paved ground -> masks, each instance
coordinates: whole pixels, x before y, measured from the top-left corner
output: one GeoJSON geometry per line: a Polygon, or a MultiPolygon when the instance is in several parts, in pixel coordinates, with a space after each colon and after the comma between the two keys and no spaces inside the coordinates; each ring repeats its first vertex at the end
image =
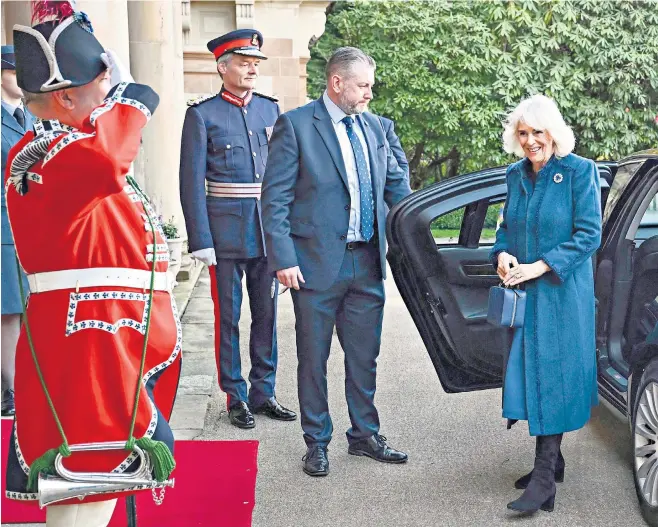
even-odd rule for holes
{"type": "MultiPolygon", "coordinates": [[[[225,396],[218,391],[212,347],[212,310],[208,274],[204,269],[184,315],[184,366],[180,392],[171,422],[178,438],[219,439],[256,439],[260,440],[259,466],[254,527],[444,527],[517,525],[598,527],[608,525],[619,527],[642,526],[630,469],[628,426],[601,407],[587,427],[566,437],[563,450],[567,463],[565,483],[559,485],[555,513],[540,512],[532,518],[519,520],[508,513],[504,505],[520,493],[512,488],[513,481],[531,468],[535,446],[522,425],[508,432],[500,415],[500,390],[448,396],[443,392],[422,343],[392,280],[387,281],[387,302],[376,399],[383,431],[392,445],[410,453],[409,464],[398,466],[381,464],[365,458],[349,456],[344,432],[350,426],[344,396],[344,374],[341,349],[335,340],[329,365],[330,406],[334,422],[334,439],[329,448],[331,472],[327,478],[313,479],[301,472],[301,458],[305,451],[299,422],[281,423],[259,416],[255,430],[239,430],[229,424],[225,409],[225,396]]],[[[290,295],[286,293],[279,298],[279,367],[277,394],[282,403],[298,411],[293,316],[290,295]]],[[[240,331],[246,337],[250,321],[246,297],[240,331]]],[[[247,338],[242,339],[243,371],[248,374],[247,338]]],[[[178,290],[179,305],[187,299],[185,290],[178,290]]]]}
{"type": "MultiPolygon", "coordinates": [[[[350,426],[345,402],[342,352],[335,338],[329,365],[330,406],[334,423],[334,438],[329,448],[331,474],[325,478],[311,478],[303,474],[301,458],[305,451],[299,422],[283,423],[259,417],[254,431],[239,430],[228,423],[223,394],[214,392],[201,439],[260,439],[259,468],[254,527],[428,527],[522,525],[543,526],[638,526],[643,524],[636,502],[630,465],[628,427],[604,408],[599,408],[587,428],[567,435],[563,449],[567,465],[565,483],[559,485],[555,512],[540,512],[532,518],[520,520],[507,513],[506,503],[520,494],[513,487],[513,481],[532,467],[535,446],[523,425],[507,431],[500,415],[500,390],[448,395],[443,392],[420,338],[391,278],[388,282],[382,351],[379,361],[377,401],[384,435],[394,447],[407,450],[411,458],[407,465],[384,465],[365,458],[349,456],[344,432],[350,426]]],[[[281,403],[297,410],[294,320],[290,296],[287,292],[279,298],[279,370],[276,392],[281,403]]],[[[201,360],[202,349],[211,349],[212,309],[206,280],[203,276],[186,313],[186,360],[201,360]],[[200,324],[192,334],[191,319],[200,324]]],[[[245,305],[241,325],[242,335],[248,335],[249,315],[245,305]]],[[[247,340],[242,338],[243,365],[248,365],[247,340]]]]}

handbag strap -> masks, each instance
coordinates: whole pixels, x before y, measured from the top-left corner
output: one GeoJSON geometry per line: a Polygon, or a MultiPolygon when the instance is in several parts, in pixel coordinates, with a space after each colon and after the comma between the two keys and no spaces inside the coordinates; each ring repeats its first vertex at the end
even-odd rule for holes
{"type": "Polygon", "coordinates": [[[515,292],[514,296],[514,300],[512,316],[511,318],[510,327],[514,327],[515,318],[517,310],[517,305],[519,294],[518,296],[517,291],[513,291],[515,292]]]}

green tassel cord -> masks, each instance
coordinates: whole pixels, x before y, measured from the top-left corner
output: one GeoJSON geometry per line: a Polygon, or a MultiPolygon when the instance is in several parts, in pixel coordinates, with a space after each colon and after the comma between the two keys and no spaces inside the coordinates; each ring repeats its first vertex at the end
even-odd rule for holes
{"type": "Polygon", "coordinates": [[[66,444],[62,444],[58,449],[51,449],[47,451],[40,457],[34,460],[30,466],[30,470],[27,487],[28,491],[35,492],[38,490],[38,482],[39,474],[42,473],[48,475],[56,475],[56,471],[54,465],[57,455],[60,454],[64,457],[69,457],[71,453],[66,444]]]}
{"type": "Polygon", "coordinates": [[[173,471],[176,465],[173,455],[166,443],[154,440],[149,437],[145,436],[137,440],[133,438],[127,442],[126,449],[132,450],[132,445],[136,445],[149,455],[154,477],[159,483],[167,480],[173,471]]]}

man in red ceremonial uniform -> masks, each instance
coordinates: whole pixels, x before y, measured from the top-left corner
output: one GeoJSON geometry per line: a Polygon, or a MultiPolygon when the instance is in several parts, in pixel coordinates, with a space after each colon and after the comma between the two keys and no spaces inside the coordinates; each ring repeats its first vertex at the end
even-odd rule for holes
{"type": "MultiPolygon", "coordinates": [[[[47,451],[64,452],[66,469],[83,472],[132,472],[137,464],[131,448],[67,454],[67,448],[82,443],[136,440],[151,456],[157,480],[167,479],[171,467],[158,477],[157,463],[173,451],[173,435],[167,422],[171,413],[180,370],[181,330],[167,272],[168,251],[165,238],[147,198],[127,174],[139,148],[141,132],[160,100],[150,87],[136,84],[111,51],[105,52],[92,33],[91,24],[83,13],[76,13],[59,1],[49,20],[32,27],[14,26],[14,38],[18,81],[30,110],[40,119],[9,154],[5,183],[9,219],[20,264],[27,274],[30,288],[26,317],[17,348],[15,389],[16,419],[7,467],[7,497],[22,500],[37,500],[36,473],[48,465],[47,451]]],[[[118,494],[100,494],[71,505],[48,506],[47,526],[103,527],[109,522],[118,494]]],[[[157,481],[149,490],[156,496],[157,481]]]]}

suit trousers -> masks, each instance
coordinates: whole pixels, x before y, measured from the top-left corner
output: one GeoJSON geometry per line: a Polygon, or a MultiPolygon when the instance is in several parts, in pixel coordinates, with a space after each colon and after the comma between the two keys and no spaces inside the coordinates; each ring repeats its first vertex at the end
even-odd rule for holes
{"type": "Polygon", "coordinates": [[[345,374],[345,392],[351,425],[346,435],[350,444],[379,432],[379,418],[374,402],[376,386],[376,362],[380,348],[385,294],[381,271],[379,251],[375,244],[355,244],[353,249],[346,248],[341,268],[337,278],[330,288],[324,291],[301,289],[297,291],[291,290],[296,319],[296,338],[298,361],[298,391],[301,414],[301,422],[306,444],[326,446],[331,440],[333,428],[328,406],[327,379],[327,366],[334,326],[344,352],[345,374]]]}
{"type": "Polygon", "coordinates": [[[278,284],[271,274],[267,272],[267,263],[265,258],[255,258],[239,260],[218,258],[216,266],[210,267],[211,289],[215,313],[215,349],[220,389],[227,394],[227,407],[240,400],[258,406],[274,395],[277,360],[276,311],[278,284]],[[249,391],[241,373],[239,334],[239,324],[242,302],[242,279],[245,274],[251,315],[250,342],[249,347],[251,363],[251,370],[249,376],[250,387],[249,391]]]}

